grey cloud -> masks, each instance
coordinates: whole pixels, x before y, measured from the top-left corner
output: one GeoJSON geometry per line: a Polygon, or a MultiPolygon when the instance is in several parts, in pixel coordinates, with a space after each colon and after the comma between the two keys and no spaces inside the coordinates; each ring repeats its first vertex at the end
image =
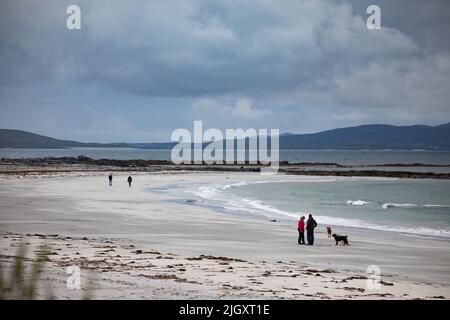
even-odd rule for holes
{"type": "MultiPolygon", "coordinates": [[[[254,102],[255,110],[271,112],[270,120],[254,119],[253,123],[291,128],[308,121],[326,109],[335,125],[378,119],[383,110],[395,109],[391,114],[400,122],[408,119],[408,109],[430,122],[429,110],[436,112],[435,121],[449,115],[450,49],[448,39],[450,5],[444,0],[425,1],[293,0],[260,0],[120,1],[50,1],[5,0],[0,3],[0,94],[10,87],[17,88],[17,92],[26,87],[45,88],[50,96],[52,83],[83,95],[86,87],[95,88],[105,103],[94,114],[110,113],[112,119],[119,113],[123,118],[123,128],[132,129],[139,117],[124,119],[128,116],[106,106],[122,94],[129,108],[163,110],[168,107],[152,103],[156,99],[168,99],[171,108],[186,109],[186,121],[199,116],[215,121],[213,115],[192,108],[198,99],[214,99],[220,107],[233,105],[241,97],[247,97],[254,102]],[[70,31],[65,28],[65,8],[74,2],[82,7],[82,31],[70,31]],[[379,4],[382,9],[382,30],[370,31],[365,27],[366,9],[369,2],[379,4]]],[[[172,126],[179,121],[167,116],[161,123],[172,126]]],[[[252,119],[244,116],[240,124],[252,124],[252,119]]],[[[80,98],[76,101],[91,106],[91,100],[80,98]]],[[[315,123],[315,128],[320,129],[329,125],[315,123]]],[[[234,113],[227,112],[231,124],[234,113]]],[[[28,105],[38,105],[29,98],[28,105]]],[[[110,126],[121,127],[112,120],[110,126]]]]}
{"type": "MultiPolygon", "coordinates": [[[[16,45],[13,49],[21,54],[24,65],[36,70],[34,75],[37,79],[61,76],[59,70],[70,67],[66,77],[76,76],[84,80],[99,81],[115,88],[141,94],[175,96],[223,93],[240,91],[250,94],[257,94],[291,88],[324,77],[330,77],[337,72],[344,72],[350,64],[362,66],[369,60],[377,60],[414,54],[416,49],[411,39],[394,30],[383,31],[383,35],[371,34],[366,30],[363,19],[352,15],[351,6],[322,1],[284,1],[280,3],[271,1],[153,1],[148,2],[135,1],[110,5],[110,1],[81,1],[84,29],[77,33],[65,30],[63,22],[64,3],[45,1],[21,6],[23,10],[18,13],[16,0],[5,7],[23,19],[18,29],[12,20],[8,27],[16,45]],[[34,21],[43,14],[44,20],[34,21]]],[[[2,45],[2,50],[7,58],[12,49],[2,45]]],[[[5,58],[2,68],[8,70],[12,64],[5,58]]]]}

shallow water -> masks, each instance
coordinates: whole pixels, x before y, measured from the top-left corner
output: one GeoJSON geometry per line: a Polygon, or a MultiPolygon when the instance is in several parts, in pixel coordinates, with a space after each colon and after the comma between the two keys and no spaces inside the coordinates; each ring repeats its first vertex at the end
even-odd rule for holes
{"type": "Polygon", "coordinates": [[[194,194],[206,200],[206,204],[217,206],[231,214],[244,215],[267,219],[274,219],[291,223],[297,220],[300,215],[313,214],[320,226],[334,226],[336,231],[341,227],[352,227],[391,232],[397,232],[418,235],[450,238],[450,181],[444,180],[381,179],[351,178],[347,179],[319,178],[315,180],[299,181],[283,181],[281,177],[279,182],[243,182],[226,185],[211,185],[198,187],[194,194]]]}

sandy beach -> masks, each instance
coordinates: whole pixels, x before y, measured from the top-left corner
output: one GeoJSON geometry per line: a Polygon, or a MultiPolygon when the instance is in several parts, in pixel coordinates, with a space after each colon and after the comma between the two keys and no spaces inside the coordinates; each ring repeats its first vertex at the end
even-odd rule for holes
{"type": "MultiPolygon", "coordinates": [[[[2,262],[10,269],[20,243],[28,243],[30,247],[24,264],[33,262],[38,245],[47,244],[51,250],[42,279],[42,288],[50,287],[57,298],[68,299],[80,299],[88,287],[92,287],[92,297],[96,299],[175,299],[229,298],[346,299],[360,298],[385,299],[450,299],[450,254],[447,240],[342,228],[338,231],[349,235],[350,246],[335,246],[334,241],[326,236],[324,226],[319,223],[315,245],[311,247],[297,245],[296,225],[230,215],[197,202],[193,202],[183,194],[164,191],[216,182],[231,183],[246,180],[290,179],[294,181],[318,178],[310,176],[262,176],[258,173],[218,172],[163,172],[154,173],[133,173],[133,185],[130,189],[126,183],[127,173],[115,173],[113,187],[107,185],[107,175],[103,172],[82,172],[50,174],[7,175],[0,178],[0,230],[2,239],[0,248],[2,262]],[[67,266],[79,266],[82,272],[82,290],[71,290],[66,287],[67,266]],[[381,282],[379,288],[369,288],[367,267],[377,265],[381,271],[381,282]]],[[[46,298],[45,290],[40,290],[38,298],[46,298]]]]}

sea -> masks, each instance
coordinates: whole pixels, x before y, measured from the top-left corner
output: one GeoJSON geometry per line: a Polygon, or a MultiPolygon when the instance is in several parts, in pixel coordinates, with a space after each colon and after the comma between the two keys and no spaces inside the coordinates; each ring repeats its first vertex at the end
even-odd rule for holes
{"type": "Polygon", "coordinates": [[[303,215],[312,214],[321,227],[330,226],[339,234],[339,228],[356,228],[374,231],[401,233],[406,235],[434,237],[450,240],[450,180],[419,179],[342,177],[299,177],[297,181],[286,180],[281,175],[278,181],[242,181],[230,184],[214,184],[190,187],[194,197],[190,202],[215,207],[226,213],[238,216],[251,217],[268,220],[273,220],[293,225],[303,215]]]}
{"type": "MultiPolygon", "coordinates": [[[[186,191],[192,199],[191,204],[199,203],[217,208],[226,214],[265,219],[272,219],[285,223],[294,224],[300,215],[313,214],[319,225],[348,228],[357,228],[380,232],[392,232],[415,236],[427,236],[450,240],[450,180],[430,179],[419,179],[344,177],[301,177],[297,180],[285,179],[280,174],[280,179],[267,181],[248,181],[244,180],[231,184],[215,184],[192,186],[186,191]]],[[[382,150],[280,150],[280,161],[297,162],[335,163],[357,167],[375,165],[375,170],[393,170],[450,173],[450,151],[432,151],[416,150],[412,151],[382,150]],[[378,166],[385,164],[418,164],[426,164],[420,167],[414,166],[378,166]]],[[[171,150],[163,149],[103,148],[71,148],[69,149],[0,149],[0,158],[73,157],[83,155],[96,159],[137,159],[170,160],[171,150]]]]}

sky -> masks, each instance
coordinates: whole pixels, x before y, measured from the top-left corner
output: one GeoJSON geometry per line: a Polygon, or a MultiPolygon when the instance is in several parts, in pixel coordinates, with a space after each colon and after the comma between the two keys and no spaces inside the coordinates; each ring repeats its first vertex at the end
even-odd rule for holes
{"type": "Polygon", "coordinates": [[[150,0],[146,1],[78,0],[1,0],[0,5],[0,128],[19,129],[60,138],[91,142],[142,142],[169,141],[172,131],[178,128],[193,130],[193,120],[202,120],[204,128],[232,129],[243,128],[267,129],[276,128],[281,132],[308,133],[342,127],[373,123],[400,125],[422,124],[437,125],[450,121],[450,1],[446,0],[239,0],[150,0]],[[369,30],[366,26],[367,8],[371,3],[381,7],[381,30],[369,30]],[[81,8],[81,30],[68,30],[66,8],[73,3],[81,8]]]}

